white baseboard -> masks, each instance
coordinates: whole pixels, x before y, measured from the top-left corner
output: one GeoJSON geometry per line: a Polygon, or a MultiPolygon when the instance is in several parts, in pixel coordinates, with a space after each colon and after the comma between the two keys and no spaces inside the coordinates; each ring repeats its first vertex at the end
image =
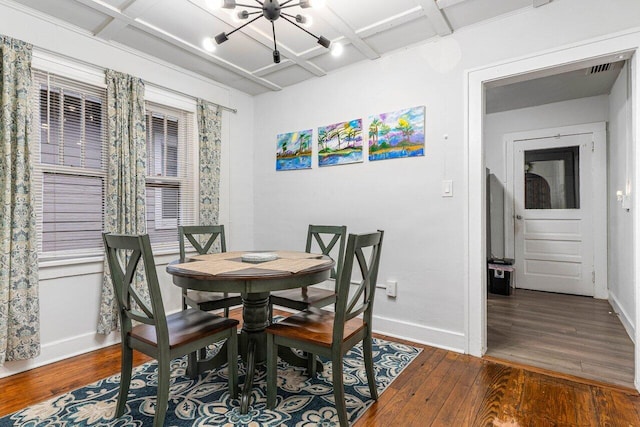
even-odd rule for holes
{"type": "Polygon", "coordinates": [[[439,348],[453,351],[459,353],[464,353],[466,338],[463,333],[455,332],[437,328],[430,327],[409,322],[392,319],[373,315],[373,322],[374,332],[396,338],[410,341],[439,348]]]}
{"type": "Polygon", "coordinates": [[[635,345],[635,328],[633,323],[626,312],[618,301],[616,297],[613,293],[609,292],[609,296],[608,300],[612,307],[618,316],[626,331],[632,341],[635,345]]]}
{"type": "Polygon", "coordinates": [[[0,378],[6,377],[72,357],[105,347],[115,344],[120,342],[120,332],[116,331],[108,335],[102,335],[94,332],[76,336],[42,345],[40,356],[34,359],[17,361],[7,361],[0,369],[0,378]]]}

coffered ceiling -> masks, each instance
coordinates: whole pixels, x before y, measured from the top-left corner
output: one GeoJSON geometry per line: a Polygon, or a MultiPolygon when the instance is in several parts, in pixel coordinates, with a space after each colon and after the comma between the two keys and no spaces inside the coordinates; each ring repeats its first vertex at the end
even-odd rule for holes
{"type": "MultiPolygon", "coordinates": [[[[434,37],[445,36],[467,26],[524,8],[541,6],[551,0],[325,0],[325,7],[308,9],[292,8],[287,10],[294,14],[302,12],[312,16],[313,23],[309,31],[343,45],[344,51],[341,56],[335,57],[312,37],[282,19],[274,21],[279,49],[282,59],[278,65],[273,62],[273,45],[271,24],[265,19],[261,19],[233,34],[212,53],[203,48],[202,40],[222,32],[228,32],[243,24],[235,21],[239,7],[233,11],[228,9],[210,10],[203,0],[0,0],[4,3],[38,14],[64,25],[71,25],[99,38],[151,55],[247,93],[255,95],[269,91],[275,91],[307,79],[317,78],[359,61],[374,60],[387,53],[434,37]]],[[[239,3],[258,4],[256,0],[238,0],[239,3]]]]}

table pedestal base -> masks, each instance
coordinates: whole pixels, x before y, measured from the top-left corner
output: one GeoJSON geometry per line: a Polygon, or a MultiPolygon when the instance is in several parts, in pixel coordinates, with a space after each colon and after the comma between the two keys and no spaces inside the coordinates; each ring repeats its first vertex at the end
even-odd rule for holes
{"type": "MultiPolygon", "coordinates": [[[[245,364],[246,369],[245,380],[240,396],[240,412],[245,415],[248,411],[255,373],[256,364],[263,364],[266,360],[266,336],[265,329],[270,324],[269,313],[269,292],[266,293],[252,293],[243,295],[243,324],[239,339],[239,352],[245,364]]],[[[205,371],[216,368],[227,362],[226,342],[215,356],[205,360],[198,360],[195,367],[195,357],[190,357],[186,374],[192,378],[205,371]]],[[[278,353],[279,357],[290,365],[308,368],[308,361],[306,357],[301,357],[290,348],[280,347],[278,353]]],[[[323,364],[316,358],[316,370],[319,372],[323,370],[323,364]]]]}

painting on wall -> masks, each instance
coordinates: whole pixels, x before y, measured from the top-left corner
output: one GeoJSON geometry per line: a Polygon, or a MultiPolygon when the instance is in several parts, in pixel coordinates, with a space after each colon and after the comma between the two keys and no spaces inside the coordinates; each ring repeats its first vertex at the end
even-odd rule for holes
{"type": "Polygon", "coordinates": [[[277,136],[276,171],[288,170],[310,169],[312,158],[312,141],[313,131],[310,129],[301,131],[279,134],[277,136]]]}
{"type": "Polygon", "coordinates": [[[338,123],[318,128],[318,163],[320,167],[338,165],[363,162],[362,119],[357,119],[351,121],[338,123]]]}
{"type": "Polygon", "coordinates": [[[425,138],[425,106],[420,106],[389,113],[385,113],[370,117],[369,132],[369,161],[409,157],[424,156],[425,138]]]}

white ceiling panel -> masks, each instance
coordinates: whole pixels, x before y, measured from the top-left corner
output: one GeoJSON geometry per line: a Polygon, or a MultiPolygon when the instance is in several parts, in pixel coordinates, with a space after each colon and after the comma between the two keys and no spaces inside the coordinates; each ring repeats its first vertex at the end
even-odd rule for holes
{"type": "Polygon", "coordinates": [[[321,68],[330,71],[367,59],[366,57],[352,45],[346,45],[344,48],[344,53],[338,57],[334,57],[330,54],[323,54],[312,59],[312,62],[321,68]]]}
{"type": "Polygon", "coordinates": [[[470,25],[521,9],[532,6],[532,0],[466,0],[442,9],[445,15],[454,31],[466,26],[470,25]]]}
{"type": "Polygon", "coordinates": [[[300,67],[294,65],[287,67],[265,76],[268,80],[273,82],[281,86],[285,86],[295,84],[308,79],[312,77],[309,73],[300,67]]]}
{"type": "Polygon", "coordinates": [[[383,21],[391,16],[400,14],[406,10],[417,6],[416,0],[399,0],[375,2],[368,0],[354,0],[344,1],[339,1],[327,2],[329,9],[342,18],[356,30],[370,26],[371,24],[383,21]]]}
{"type": "MultiPolygon", "coordinates": [[[[203,49],[202,42],[205,37],[231,31],[247,21],[235,22],[233,18],[241,8],[211,11],[205,6],[205,0],[2,0],[9,3],[20,4],[87,31],[104,40],[112,40],[130,48],[171,63],[251,94],[280,89],[307,79],[321,77],[342,67],[364,60],[374,60],[392,51],[408,45],[428,40],[438,34],[445,37],[453,30],[523,8],[531,8],[531,0],[356,0],[325,0],[326,8],[317,9],[285,8],[285,13],[310,15],[314,22],[307,30],[317,36],[323,36],[332,41],[340,41],[345,47],[343,55],[335,58],[324,48],[318,45],[315,38],[281,18],[274,21],[281,60],[281,64],[274,64],[272,32],[270,22],[262,18],[229,36],[228,40],[210,54],[203,49]]],[[[259,4],[253,0],[238,0],[238,3],[259,4]]]]}
{"type": "Polygon", "coordinates": [[[437,34],[430,22],[425,17],[405,24],[401,26],[395,27],[385,32],[379,33],[365,39],[365,41],[369,44],[376,50],[382,52],[386,52],[402,48],[415,43],[429,39],[437,35],[437,34]]]}
{"type": "Polygon", "coordinates": [[[102,0],[102,2],[107,4],[115,8],[120,9],[121,9],[131,2],[130,0],[102,0]]]}
{"type": "Polygon", "coordinates": [[[20,0],[19,3],[37,10],[53,17],[69,22],[78,27],[92,32],[99,27],[104,24],[108,17],[74,0],[55,0],[51,1],[35,0],[20,0]]]}

